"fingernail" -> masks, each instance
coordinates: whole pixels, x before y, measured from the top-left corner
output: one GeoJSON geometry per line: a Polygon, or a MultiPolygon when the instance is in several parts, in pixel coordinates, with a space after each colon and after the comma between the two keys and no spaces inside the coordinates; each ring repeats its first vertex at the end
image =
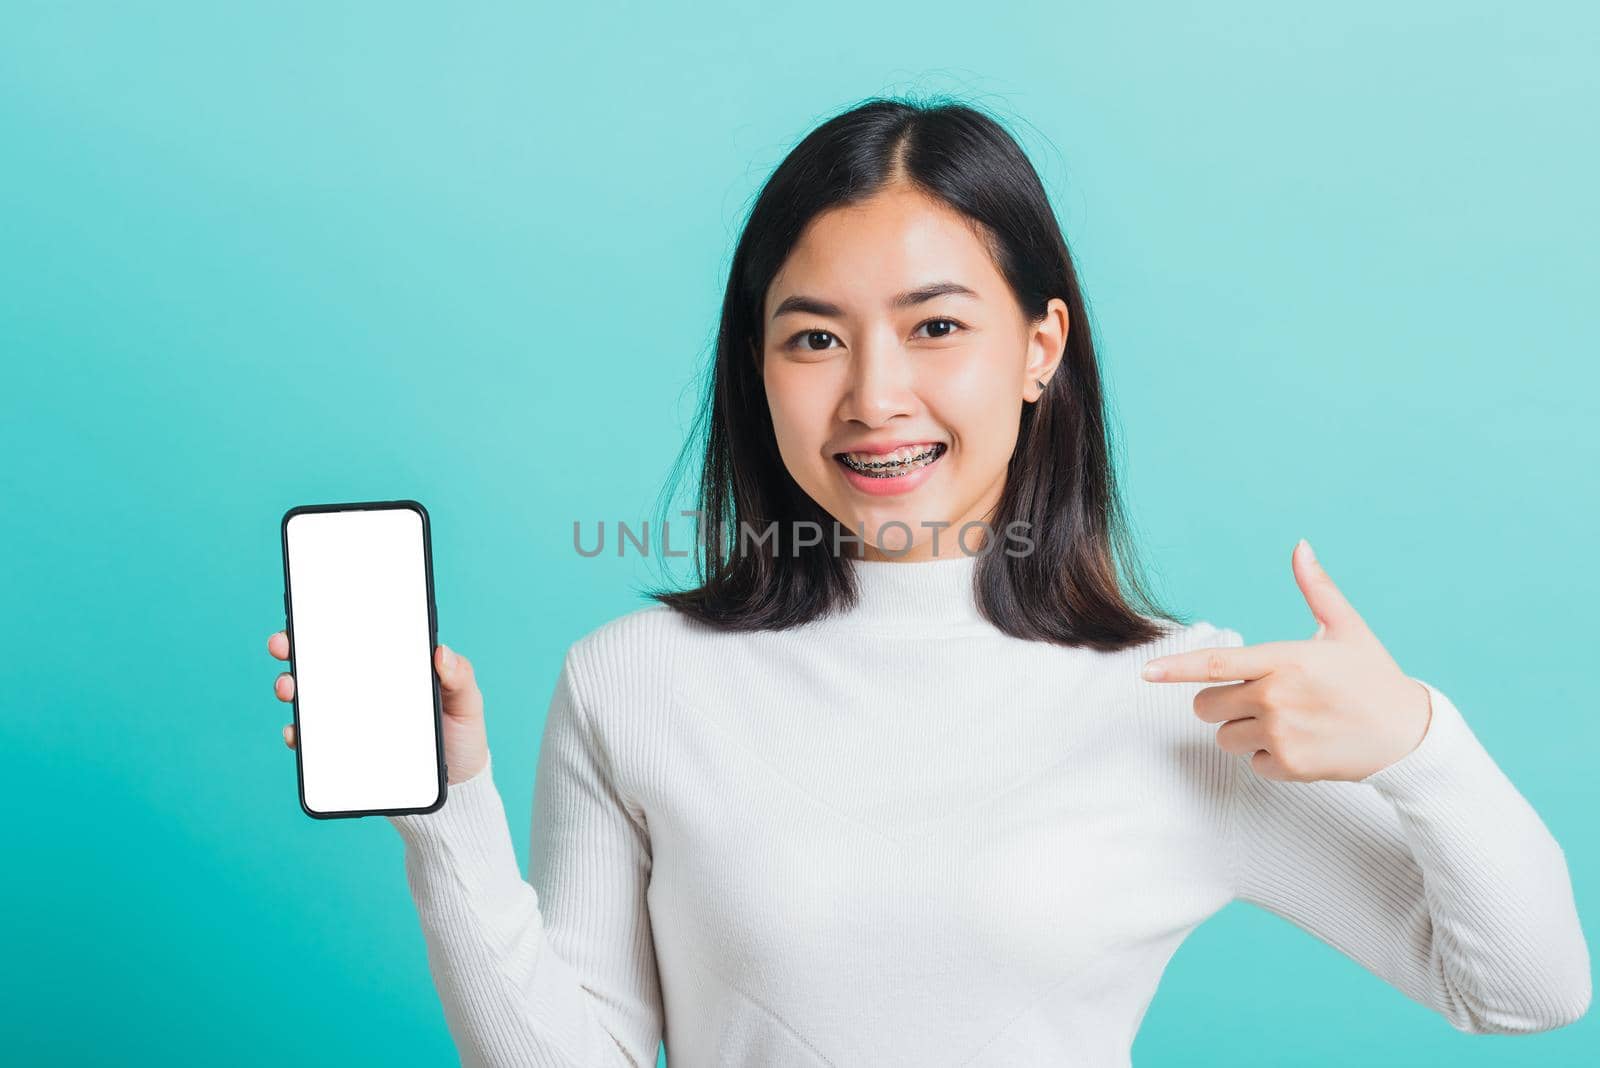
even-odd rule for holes
{"type": "Polygon", "coordinates": [[[1317,563],[1317,559],[1314,551],[1311,545],[1307,539],[1302,538],[1301,542],[1305,547],[1307,559],[1309,563],[1317,563]]]}
{"type": "Polygon", "coordinates": [[[1141,674],[1144,679],[1148,681],[1157,681],[1165,677],[1166,672],[1164,667],[1151,662],[1146,664],[1143,669],[1141,674]]]}
{"type": "Polygon", "coordinates": [[[444,671],[448,671],[453,668],[455,660],[455,654],[446,646],[441,646],[442,652],[441,658],[444,671]]]}

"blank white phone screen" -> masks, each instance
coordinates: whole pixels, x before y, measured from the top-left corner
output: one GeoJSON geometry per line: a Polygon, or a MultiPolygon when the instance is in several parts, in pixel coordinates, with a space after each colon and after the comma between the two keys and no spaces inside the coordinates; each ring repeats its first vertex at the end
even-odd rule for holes
{"type": "Polygon", "coordinates": [[[303,790],[306,807],[320,813],[428,807],[439,798],[433,695],[432,656],[422,518],[413,508],[391,508],[302,513],[289,517],[286,528],[290,606],[303,790]]]}

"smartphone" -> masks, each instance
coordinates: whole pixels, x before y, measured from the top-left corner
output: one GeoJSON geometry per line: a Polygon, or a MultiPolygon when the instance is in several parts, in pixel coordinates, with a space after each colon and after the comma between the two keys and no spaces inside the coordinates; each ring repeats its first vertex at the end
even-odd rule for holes
{"type": "Polygon", "coordinates": [[[430,521],[425,507],[413,500],[297,505],[282,517],[285,625],[295,686],[293,702],[300,804],[307,815],[320,819],[433,812],[444,805],[447,787],[439,682],[433,664],[437,627],[431,560],[430,521]]]}

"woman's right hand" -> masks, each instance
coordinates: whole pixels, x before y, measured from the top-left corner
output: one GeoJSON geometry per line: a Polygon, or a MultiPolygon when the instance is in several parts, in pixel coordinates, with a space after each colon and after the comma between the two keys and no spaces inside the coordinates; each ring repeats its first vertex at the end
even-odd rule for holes
{"type": "MultiPolygon", "coordinates": [[[[488,763],[488,748],[482,696],[475,679],[475,673],[470,661],[441,644],[434,649],[434,667],[439,677],[443,712],[442,720],[448,783],[454,785],[474,776],[488,763]]],[[[290,649],[287,633],[281,630],[270,635],[267,647],[272,656],[280,661],[289,659],[290,649]]],[[[292,673],[285,671],[277,676],[274,687],[276,697],[285,702],[293,701],[295,682],[292,673]]],[[[286,745],[292,749],[297,745],[293,723],[284,725],[283,734],[286,745]]]]}

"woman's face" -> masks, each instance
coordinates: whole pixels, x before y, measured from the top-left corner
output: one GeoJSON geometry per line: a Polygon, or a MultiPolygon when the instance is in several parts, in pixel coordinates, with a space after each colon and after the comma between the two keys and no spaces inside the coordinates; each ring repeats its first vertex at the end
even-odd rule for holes
{"type": "Polygon", "coordinates": [[[985,532],[976,526],[955,541],[963,523],[992,520],[1017,440],[1022,404],[1036,400],[1061,359],[1069,326],[1066,302],[1053,298],[1041,322],[1028,323],[1004,279],[965,217],[908,185],[891,185],[870,200],[815,216],[768,289],[764,311],[764,383],[780,453],[794,480],[832,517],[865,540],[864,550],[844,541],[840,554],[907,561],[981,550],[985,532]],[[842,456],[865,462],[910,459],[903,468],[852,469],[842,456]]]}

